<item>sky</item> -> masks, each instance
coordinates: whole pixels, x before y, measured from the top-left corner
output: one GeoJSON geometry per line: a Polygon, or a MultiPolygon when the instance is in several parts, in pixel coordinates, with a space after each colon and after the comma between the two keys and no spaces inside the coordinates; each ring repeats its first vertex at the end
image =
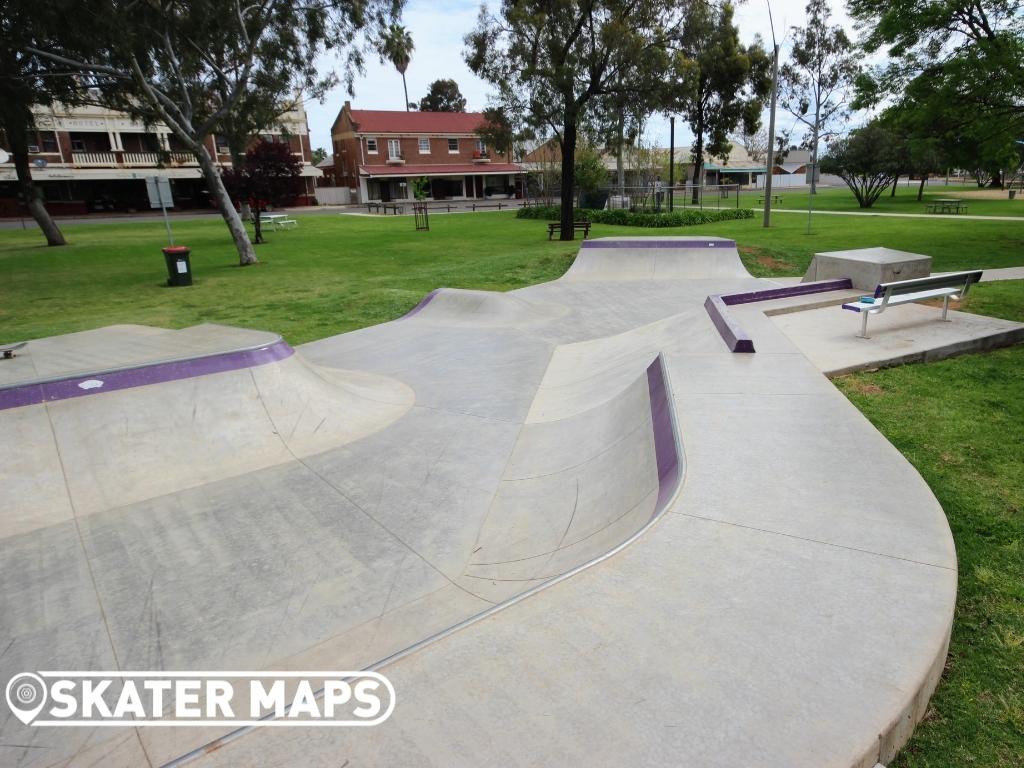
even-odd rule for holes
{"type": "MultiPolygon", "coordinates": [[[[480,111],[486,104],[490,86],[470,72],[462,58],[464,37],[475,25],[480,6],[480,0],[408,0],[402,22],[412,35],[415,47],[406,76],[410,101],[418,101],[425,95],[431,81],[443,78],[455,79],[467,101],[467,111],[480,111]]],[[[325,102],[307,101],[306,106],[313,148],[322,147],[330,151],[330,128],[345,100],[350,98],[354,108],[402,110],[404,106],[401,76],[390,63],[382,64],[373,56],[367,59],[365,74],[355,79],[355,97],[348,97],[344,86],[339,86],[327,95],[325,102]]],[[[758,33],[770,46],[771,34],[767,0],[747,0],[736,5],[735,18],[743,42],[750,43],[758,33]]],[[[780,62],[786,59],[789,40],[785,40],[789,27],[803,24],[805,0],[770,0],[777,38],[781,44],[780,62]]],[[[668,118],[654,117],[649,124],[643,140],[668,147],[668,118]]],[[[832,2],[832,22],[845,26],[851,38],[855,39],[853,27],[842,2],[832,2]]],[[[688,146],[691,139],[684,120],[676,119],[676,146],[688,146]]],[[[780,110],[776,115],[779,132],[789,129],[795,121],[780,110]]],[[[320,63],[324,69],[336,66],[335,61],[325,56],[320,63]]]]}

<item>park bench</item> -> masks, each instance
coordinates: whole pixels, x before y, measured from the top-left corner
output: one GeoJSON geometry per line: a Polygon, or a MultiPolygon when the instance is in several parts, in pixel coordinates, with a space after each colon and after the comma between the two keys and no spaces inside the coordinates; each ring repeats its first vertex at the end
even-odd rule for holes
{"type": "Polygon", "coordinates": [[[396,204],[391,204],[380,202],[368,202],[367,204],[368,213],[375,212],[379,214],[382,213],[387,216],[389,208],[395,216],[401,213],[404,213],[404,206],[400,206],[396,204]]]}
{"type": "Polygon", "coordinates": [[[275,230],[292,228],[296,228],[298,223],[296,219],[290,218],[285,214],[263,214],[260,220],[262,226],[269,226],[275,230]]]}
{"type": "MultiPolygon", "coordinates": [[[[774,204],[782,204],[782,196],[777,194],[771,194],[771,202],[774,204]]],[[[758,205],[764,205],[765,201],[765,196],[761,195],[758,199],[758,205]]]]}
{"type": "MultiPolygon", "coordinates": [[[[591,226],[591,222],[587,221],[577,221],[573,223],[573,231],[582,231],[585,239],[587,239],[591,226]]],[[[554,233],[561,231],[561,223],[557,222],[552,222],[548,224],[548,230],[549,240],[551,240],[554,233]]]]}
{"type": "Polygon", "coordinates": [[[859,338],[867,338],[867,321],[869,315],[883,313],[887,307],[901,304],[943,298],[941,321],[946,321],[950,298],[959,301],[966,295],[971,285],[979,281],[982,275],[982,270],[975,270],[879,284],[870,300],[863,297],[858,301],[843,304],[841,308],[863,314],[859,338]]]}
{"type": "Polygon", "coordinates": [[[953,214],[966,213],[968,209],[968,205],[966,201],[951,199],[939,199],[926,204],[926,213],[949,213],[953,214]]]}
{"type": "Polygon", "coordinates": [[[472,209],[475,213],[478,209],[482,209],[497,208],[500,212],[503,207],[509,207],[509,203],[496,202],[498,203],[472,203],[472,209]]]}

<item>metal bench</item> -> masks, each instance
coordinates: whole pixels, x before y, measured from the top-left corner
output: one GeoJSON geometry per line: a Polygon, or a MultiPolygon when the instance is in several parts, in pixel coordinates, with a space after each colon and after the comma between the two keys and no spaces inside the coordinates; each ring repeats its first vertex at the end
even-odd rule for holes
{"type": "MultiPolygon", "coordinates": [[[[587,221],[577,221],[573,223],[574,231],[578,230],[582,231],[585,239],[587,239],[591,226],[591,222],[587,221]]],[[[551,240],[554,233],[561,231],[561,223],[557,222],[552,222],[548,224],[549,241],[551,240]]]]}
{"type": "Polygon", "coordinates": [[[939,298],[943,299],[941,321],[947,321],[949,299],[960,300],[968,293],[970,286],[979,281],[983,274],[981,270],[975,270],[879,284],[876,288],[871,301],[862,300],[843,304],[841,308],[862,314],[861,330],[857,337],[867,338],[867,322],[869,315],[882,313],[890,306],[939,298]]]}

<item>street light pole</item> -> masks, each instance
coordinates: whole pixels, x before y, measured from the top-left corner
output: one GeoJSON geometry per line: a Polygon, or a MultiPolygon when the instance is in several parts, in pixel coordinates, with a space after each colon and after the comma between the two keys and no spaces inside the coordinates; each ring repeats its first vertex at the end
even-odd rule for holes
{"type": "Polygon", "coordinates": [[[775,164],[775,123],[777,100],[779,47],[775,39],[774,26],[770,2],[767,2],[774,49],[773,58],[773,73],[770,106],[770,114],[768,140],[768,151],[766,161],[766,174],[764,196],[763,227],[766,228],[770,227],[773,173],[775,164]]]}
{"type": "Polygon", "coordinates": [[[669,188],[668,209],[669,213],[673,211],[674,193],[674,140],[675,116],[670,116],[670,144],[669,167],[669,188]]]}

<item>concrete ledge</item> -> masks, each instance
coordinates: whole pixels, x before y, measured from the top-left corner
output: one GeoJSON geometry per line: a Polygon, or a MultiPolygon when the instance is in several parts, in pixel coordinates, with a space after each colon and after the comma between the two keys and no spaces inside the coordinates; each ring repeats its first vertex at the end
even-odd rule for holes
{"type": "Polygon", "coordinates": [[[801,284],[772,289],[731,294],[711,295],[706,298],[704,305],[715,326],[731,351],[735,353],[754,353],[755,349],[752,340],[739,324],[730,318],[726,307],[763,301],[775,300],[831,291],[848,290],[852,287],[849,278],[835,280],[801,284]]]}

